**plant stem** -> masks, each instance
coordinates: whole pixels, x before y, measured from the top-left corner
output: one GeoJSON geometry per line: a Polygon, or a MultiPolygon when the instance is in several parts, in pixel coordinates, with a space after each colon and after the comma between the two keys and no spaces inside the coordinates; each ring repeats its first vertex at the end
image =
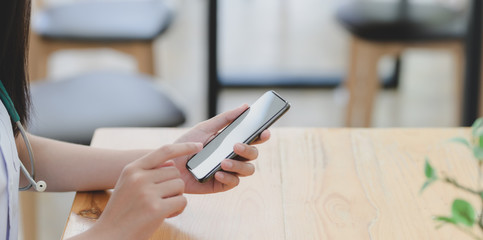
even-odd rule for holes
{"type": "MultiPolygon", "coordinates": [[[[481,209],[479,216],[478,223],[479,229],[483,231],[483,192],[472,189],[468,187],[463,186],[460,184],[454,179],[446,176],[443,180],[444,181],[450,184],[451,184],[457,188],[476,195],[478,196],[482,203],[482,211],[481,209]]],[[[479,161],[478,178],[478,189],[482,189],[480,187],[480,182],[482,174],[481,173],[481,167],[482,163],[483,162],[479,161]]]]}
{"type": "Polygon", "coordinates": [[[443,181],[448,183],[456,187],[457,188],[465,191],[476,195],[480,197],[481,199],[481,196],[482,192],[480,191],[475,190],[468,187],[463,186],[458,183],[455,179],[449,177],[445,177],[444,176],[443,181]]]}

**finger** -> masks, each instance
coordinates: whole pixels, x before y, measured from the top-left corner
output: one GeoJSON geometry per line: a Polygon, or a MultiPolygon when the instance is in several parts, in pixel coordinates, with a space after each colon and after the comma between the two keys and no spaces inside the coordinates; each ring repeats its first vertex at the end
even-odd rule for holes
{"type": "Polygon", "coordinates": [[[243,159],[252,160],[256,159],[258,156],[258,150],[256,147],[245,144],[240,143],[236,143],[234,147],[234,151],[237,155],[243,159]]]}
{"type": "Polygon", "coordinates": [[[160,148],[147,155],[141,159],[140,159],[138,163],[142,169],[146,169],[146,170],[155,168],[162,165],[167,161],[174,158],[187,155],[191,155],[199,152],[202,148],[202,143],[178,143],[176,144],[171,144],[163,146],[160,148]]]}
{"type": "Polygon", "coordinates": [[[161,198],[165,199],[166,198],[170,198],[178,195],[182,195],[184,192],[185,184],[183,180],[179,178],[175,178],[177,179],[174,179],[157,184],[157,188],[159,189],[161,198]]]}
{"type": "Polygon", "coordinates": [[[219,171],[215,174],[215,179],[222,184],[223,184],[223,189],[221,190],[225,191],[231,189],[235,187],[239,184],[239,178],[233,174],[228,173],[219,171]]]}
{"type": "Polygon", "coordinates": [[[254,174],[255,170],[255,168],[253,164],[246,162],[239,161],[228,159],[226,159],[222,161],[221,166],[222,170],[241,176],[249,176],[254,174]]]}
{"type": "Polygon", "coordinates": [[[198,125],[199,128],[206,133],[212,134],[216,133],[234,120],[246,110],[248,109],[248,105],[247,104],[243,104],[243,105],[239,107],[234,109],[220,114],[206,121],[202,122],[198,125]]]}
{"type": "Polygon", "coordinates": [[[254,145],[263,143],[269,140],[271,136],[271,134],[270,130],[264,130],[260,135],[254,142],[250,143],[250,144],[254,145]]]}
{"type": "Polygon", "coordinates": [[[172,217],[180,214],[185,208],[187,204],[187,200],[183,195],[179,195],[169,198],[163,199],[163,210],[164,215],[168,217],[172,217]]]}
{"type": "Polygon", "coordinates": [[[175,164],[173,160],[169,160],[165,162],[160,166],[156,168],[159,168],[171,166],[175,166],[175,164]]]}
{"type": "Polygon", "coordinates": [[[152,182],[156,184],[174,179],[179,178],[181,175],[178,169],[174,166],[169,166],[167,167],[158,168],[154,169],[148,171],[150,172],[147,173],[150,180],[150,182],[152,182]]]}
{"type": "Polygon", "coordinates": [[[184,210],[185,209],[181,210],[172,214],[165,218],[170,218],[175,217],[181,214],[184,210]]]}

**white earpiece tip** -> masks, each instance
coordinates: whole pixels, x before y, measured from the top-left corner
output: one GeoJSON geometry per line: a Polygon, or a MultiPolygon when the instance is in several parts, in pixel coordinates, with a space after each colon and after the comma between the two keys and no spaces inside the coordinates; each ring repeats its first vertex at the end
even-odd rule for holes
{"type": "Polygon", "coordinates": [[[46,182],[44,181],[38,181],[35,187],[35,190],[39,192],[44,192],[46,190],[47,186],[46,182]]]}

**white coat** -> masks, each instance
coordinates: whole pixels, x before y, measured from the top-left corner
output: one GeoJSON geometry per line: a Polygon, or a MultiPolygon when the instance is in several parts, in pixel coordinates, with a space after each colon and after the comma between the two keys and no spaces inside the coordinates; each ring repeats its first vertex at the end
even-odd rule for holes
{"type": "Polygon", "coordinates": [[[14,137],[9,114],[3,104],[0,103],[0,240],[8,239],[9,240],[14,240],[18,239],[19,215],[18,197],[19,179],[19,159],[14,137]]]}

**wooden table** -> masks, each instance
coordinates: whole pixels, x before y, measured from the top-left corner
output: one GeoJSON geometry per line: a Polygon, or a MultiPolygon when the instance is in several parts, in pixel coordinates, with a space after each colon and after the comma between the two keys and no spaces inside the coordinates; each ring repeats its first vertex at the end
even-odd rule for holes
{"type": "MultiPolygon", "coordinates": [[[[436,223],[431,218],[435,215],[450,215],[451,202],[457,197],[467,199],[477,210],[482,207],[474,197],[443,183],[435,183],[420,195],[419,191],[425,179],[423,171],[425,156],[429,157],[435,168],[457,178],[462,185],[475,186],[477,177],[476,164],[468,150],[464,146],[445,141],[456,136],[468,137],[470,130],[465,128],[443,129],[356,129],[281,128],[272,130],[272,139],[259,147],[260,153],[259,159],[255,162],[257,170],[254,176],[244,179],[238,187],[228,192],[209,195],[187,195],[188,205],[185,211],[179,216],[165,221],[151,239],[465,239],[469,237],[449,225],[435,230],[436,223]]],[[[96,132],[93,142],[94,146],[120,149],[135,148],[154,148],[172,141],[186,130],[180,129],[102,129],[96,132]]],[[[109,191],[77,193],[64,234],[65,238],[82,232],[93,224],[109,198],[109,191]]],[[[477,229],[473,229],[476,234],[483,234],[477,229]]]]}

